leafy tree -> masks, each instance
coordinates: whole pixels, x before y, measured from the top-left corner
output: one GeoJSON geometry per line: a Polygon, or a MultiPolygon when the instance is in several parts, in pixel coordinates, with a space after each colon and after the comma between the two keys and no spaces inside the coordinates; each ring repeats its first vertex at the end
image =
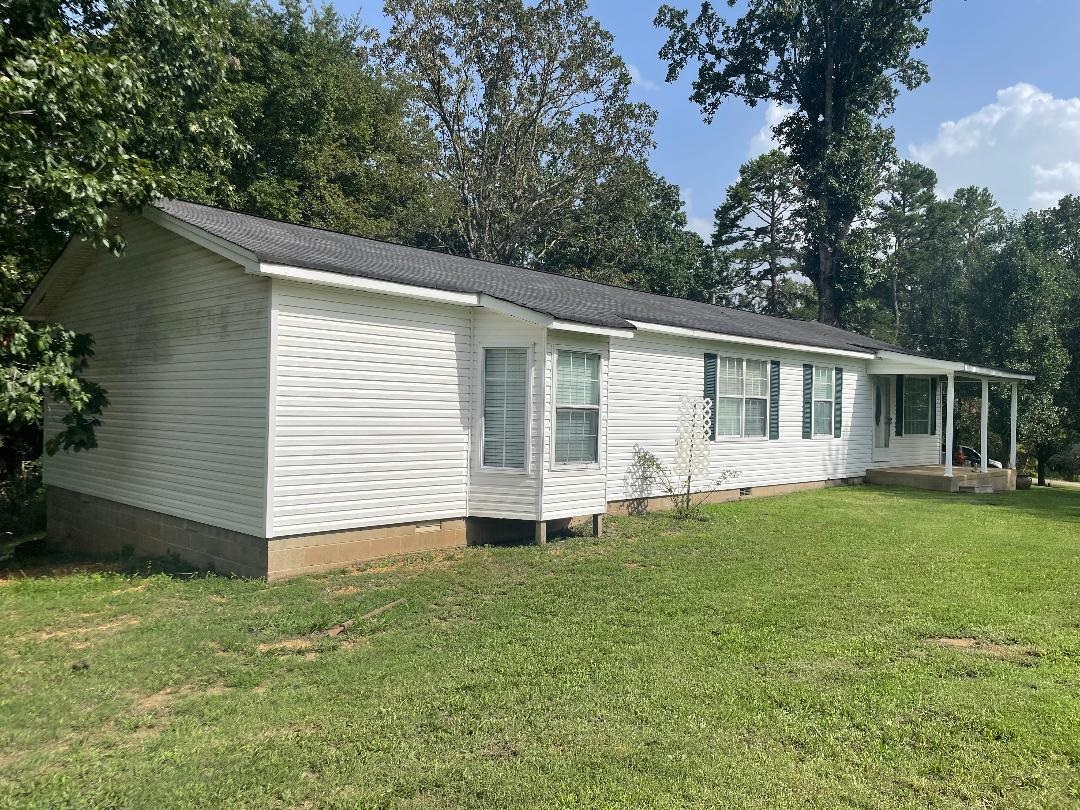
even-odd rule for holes
{"type": "MultiPolygon", "coordinates": [[[[919,181],[920,170],[913,167],[906,194],[887,196],[884,206],[897,205],[887,221],[878,216],[880,224],[903,249],[893,249],[886,259],[886,267],[897,275],[902,327],[897,339],[901,345],[930,355],[960,360],[970,356],[968,339],[972,332],[970,303],[973,273],[988,262],[1000,247],[1006,224],[1005,216],[987,189],[961,188],[949,199],[926,199],[925,185],[930,178],[919,181]],[[913,210],[916,216],[905,216],[913,210]]],[[[891,280],[889,276],[880,299],[888,309],[892,307],[891,280]]],[[[895,323],[893,319],[883,337],[891,338],[895,323]]]]}
{"type": "Polygon", "coordinates": [[[868,212],[879,189],[884,168],[894,158],[893,133],[878,122],[893,111],[900,88],[914,89],[928,79],[927,67],[911,54],[926,41],[927,31],[918,25],[930,8],[931,0],[748,0],[743,15],[732,23],[705,1],[696,19],[689,21],[687,11],[663,5],[654,21],[671,32],[659,55],[669,62],[668,81],[674,81],[693,59],[699,64],[690,99],[698,104],[709,121],[725,98],[737,98],[752,106],[764,101],[793,106],[793,111],[773,130],[798,170],[807,205],[807,273],[819,291],[819,320],[832,324],[841,323],[846,306],[858,299],[868,279],[866,233],[852,243],[852,226],[868,212]]]}
{"type": "Polygon", "coordinates": [[[379,238],[411,240],[417,233],[433,230],[446,219],[445,204],[434,181],[435,142],[425,119],[411,112],[409,90],[399,78],[386,74],[371,49],[376,35],[355,17],[342,17],[330,6],[317,8],[301,0],[285,0],[280,5],[263,2],[234,4],[228,14],[235,59],[223,107],[245,145],[245,150],[218,174],[196,173],[187,179],[188,193],[209,202],[270,217],[379,238]]]}
{"type": "Polygon", "coordinates": [[[108,213],[115,208],[136,209],[156,194],[174,194],[191,166],[222,165],[234,144],[231,123],[216,112],[216,94],[224,77],[226,37],[217,0],[157,0],[145,4],[114,0],[66,0],[50,3],[19,0],[0,5],[4,28],[0,43],[0,337],[0,424],[8,465],[33,442],[48,396],[66,406],[65,429],[49,443],[49,451],[95,447],[94,430],[107,399],[103,390],[83,376],[93,341],[55,325],[30,325],[19,313],[19,306],[68,236],[87,239],[116,252],[124,243],[108,213]]]}
{"type": "Polygon", "coordinates": [[[889,173],[885,198],[878,208],[876,219],[887,253],[884,263],[889,304],[892,317],[892,341],[900,342],[903,313],[908,309],[907,293],[914,284],[914,277],[933,241],[933,222],[931,214],[937,202],[935,192],[937,181],[936,175],[931,169],[910,161],[900,161],[889,173]]]}
{"type": "Polygon", "coordinates": [[[654,110],[629,100],[630,74],[613,49],[611,35],[586,13],[586,0],[543,0],[528,4],[520,0],[387,0],[385,11],[392,24],[386,43],[387,57],[414,82],[419,101],[434,126],[441,152],[440,176],[453,188],[455,204],[445,245],[477,258],[516,263],[541,263],[562,235],[550,226],[567,218],[596,181],[602,182],[624,157],[641,161],[650,147],[654,110]]]}
{"type": "Polygon", "coordinates": [[[743,307],[773,315],[792,315],[800,307],[802,295],[798,284],[784,284],[801,270],[801,260],[804,250],[802,225],[799,218],[803,203],[798,178],[789,157],[782,150],[773,150],[749,161],[740,167],[738,180],[728,188],[725,201],[716,211],[712,242],[715,248],[725,254],[733,269],[740,289],[739,302],[743,307]]]}
{"type": "Polygon", "coordinates": [[[1020,386],[1018,440],[1037,461],[1039,485],[1046,484],[1046,462],[1064,444],[1066,410],[1061,396],[1063,383],[1071,358],[1065,344],[1063,319],[1068,307],[1067,273],[1064,261],[1054,251],[1036,214],[1029,214],[1023,220],[1008,227],[1003,245],[973,275],[969,307],[973,315],[968,340],[973,360],[991,365],[1026,371],[1034,375],[1035,380],[1020,386]]]}
{"type": "Polygon", "coordinates": [[[689,230],[678,187],[652,172],[643,161],[623,159],[603,178],[588,184],[581,201],[553,231],[558,237],[544,253],[539,268],[558,273],[678,297],[694,297],[709,266],[710,254],[701,237],[689,230]]]}

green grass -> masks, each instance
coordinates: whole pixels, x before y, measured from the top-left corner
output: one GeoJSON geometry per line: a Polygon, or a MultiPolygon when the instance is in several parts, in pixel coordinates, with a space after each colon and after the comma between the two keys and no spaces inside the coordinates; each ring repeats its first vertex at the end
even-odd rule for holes
{"type": "Polygon", "coordinates": [[[869,487],[823,491],[712,507],[704,520],[678,524],[663,515],[609,521],[603,540],[573,539],[540,547],[472,548],[274,585],[216,577],[84,573],[17,579],[0,587],[0,805],[56,807],[475,807],[1080,806],[1080,491],[1061,489],[967,498],[869,487]],[[975,637],[976,649],[949,649],[926,642],[935,637],[975,637]],[[338,637],[309,635],[350,619],[356,623],[338,637]],[[374,618],[364,614],[403,599],[374,618]]]}

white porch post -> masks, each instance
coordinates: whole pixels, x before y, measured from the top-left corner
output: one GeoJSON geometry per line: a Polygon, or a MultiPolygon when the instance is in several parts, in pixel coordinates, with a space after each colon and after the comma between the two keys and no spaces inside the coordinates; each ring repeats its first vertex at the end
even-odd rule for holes
{"type": "Polygon", "coordinates": [[[982,388],[980,422],[980,453],[981,457],[980,466],[980,471],[985,473],[988,468],[987,462],[988,442],[988,394],[989,392],[988,381],[985,377],[982,381],[982,388]]]}
{"type": "Polygon", "coordinates": [[[946,448],[945,457],[945,477],[953,477],[953,452],[954,430],[955,399],[954,392],[954,376],[951,371],[947,376],[946,383],[946,401],[947,405],[946,412],[945,443],[946,448]]]}
{"type": "Polygon", "coordinates": [[[1017,470],[1017,431],[1018,409],[1018,383],[1014,381],[1011,386],[1010,427],[1010,456],[1009,467],[1013,470],[1017,470]]]}

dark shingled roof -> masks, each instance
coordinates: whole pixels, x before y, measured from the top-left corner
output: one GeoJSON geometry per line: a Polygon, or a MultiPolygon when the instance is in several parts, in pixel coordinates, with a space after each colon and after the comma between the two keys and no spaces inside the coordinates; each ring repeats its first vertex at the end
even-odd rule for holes
{"type": "Polygon", "coordinates": [[[879,350],[908,351],[875,339],[815,322],[780,318],[601,284],[533,270],[472,259],[314,228],[286,223],[184,201],[157,200],[155,208],[254,254],[260,261],[405,284],[437,290],[487,295],[564,321],[615,328],[632,328],[631,320],[737,336],[823,348],[867,352],[879,350]]]}

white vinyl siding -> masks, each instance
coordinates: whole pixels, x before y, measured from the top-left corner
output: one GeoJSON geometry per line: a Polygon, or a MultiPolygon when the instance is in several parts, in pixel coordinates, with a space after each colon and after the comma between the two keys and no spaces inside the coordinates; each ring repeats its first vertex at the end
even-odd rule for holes
{"type": "Polygon", "coordinates": [[[834,367],[815,366],[813,370],[813,436],[834,436],[834,367]]]}
{"type": "Polygon", "coordinates": [[[274,280],[276,374],[274,415],[273,532],[277,536],[465,516],[466,504],[471,353],[469,312],[464,308],[375,294],[274,280]]]}
{"type": "Polygon", "coordinates": [[[632,339],[612,338],[607,376],[608,396],[605,407],[607,431],[606,465],[609,501],[641,497],[633,463],[635,446],[654,452],[669,468],[674,462],[678,409],[682,396],[701,396],[702,354],[708,352],[764,362],[780,361],[779,439],[767,441],[718,441],[711,446],[710,469],[695,480],[695,488],[709,489],[722,470],[733,469],[739,474],[723,486],[732,489],[809,482],[863,475],[870,462],[873,439],[873,392],[862,361],[825,357],[808,352],[766,350],[756,355],[741,347],[726,347],[718,342],[638,334],[632,339]],[[802,402],[803,364],[817,362],[844,367],[843,408],[846,435],[842,441],[826,442],[802,440],[802,402]]]}
{"type": "Polygon", "coordinates": [[[556,464],[570,464],[593,463],[598,461],[600,391],[600,355],[595,353],[561,350],[557,356],[556,404],[556,418],[554,458],[556,464]]]}
{"type": "MultiPolygon", "coordinates": [[[[106,387],[110,402],[97,431],[98,447],[84,453],[63,452],[44,460],[44,477],[47,484],[134,506],[256,536],[264,536],[265,520],[268,349],[270,282],[245,273],[240,266],[146,220],[134,217],[124,225],[128,246],[122,258],[100,253],[52,306],[50,317],[77,331],[93,334],[95,352],[86,376],[106,387]]],[[[47,410],[46,433],[56,432],[63,411],[53,404],[47,410]]]]}
{"type": "Polygon", "coordinates": [[[716,434],[718,438],[744,437],[765,438],[768,433],[769,361],[719,356],[717,364],[716,434]]]}
{"type": "Polygon", "coordinates": [[[523,468],[506,468],[486,467],[483,462],[483,413],[480,405],[475,409],[470,428],[474,436],[468,486],[468,515],[479,517],[536,520],[539,513],[540,483],[542,450],[540,446],[543,400],[543,346],[545,331],[542,327],[486,310],[475,310],[472,314],[472,336],[475,365],[474,385],[477,391],[482,391],[485,348],[515,348],[525,351],[528,364],[526,394],[527,421],[525,426],[526,448],[523,468]]]}
{"type": "Polygon", "coordinates": [[[483,433],[483,464],[488,467],[524,469],[525,468],[528,418],[527,409],[527,350],[523,348],[486,348],[484,352],[483,433]]]}
{"type": "MultiPolygon", "coordinates": [[[[609,402],[607,366],[608,338],[552,331],[548,335],[547,372],[545,379],[545,396],[546,410],[544,444],[544,464],[542,490],[542,520],[553,520],[605,511],[607,500],[606,457],[607,406],[609,402]],[[599,402],[597,407],[585,407],[578,411],[596,414],[597,452],[593,461],[563,463],[557,459],[558,410],[559,386],[567,384],[559,379],[559,356],[569,353],[576,355],[579,361],[573,365],[581,370],[576,383],[571,383],[571,402],[599,402]],[[592,355],[594,359],[581,363],[581,355],[592,355]]],[[[563,375],[568,370],[564,360],[563,375]]],[[[590,440],[585,442],[586,448],[590,446],[590,440]]]]}
{"type": "Polygon", "coordinates": [[[905,379],[904,390],[903,415],[903,435],[930,435],[930,417],[931,403],[930,380],[925,378],[909,377],[905,379]]]}

